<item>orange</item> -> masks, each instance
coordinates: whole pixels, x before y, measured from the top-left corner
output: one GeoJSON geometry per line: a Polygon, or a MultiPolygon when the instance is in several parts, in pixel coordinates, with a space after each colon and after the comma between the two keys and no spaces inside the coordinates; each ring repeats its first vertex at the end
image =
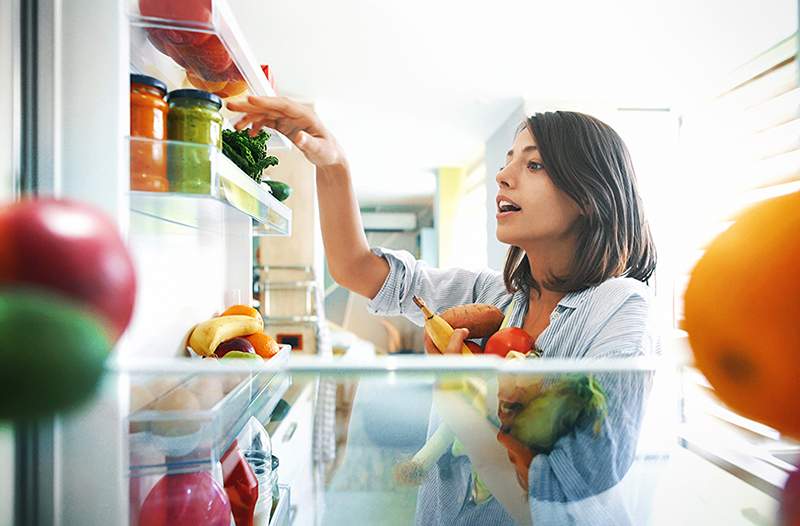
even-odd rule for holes
{"type": "Polygon", "coordinates": [[[275,355],[279,351],[279,347],[275,339],[265,333],[256,333],[245,337],[253,346],[256,353],[264,359],[268,359],[275,355]]]}
{"type": "Polygon", "coordinates": [[[260,314],[257,309],[246,305],[235,305],[227,308],[220,316],[237,315],[241,315],[253,317],[260,317],[260,314]]]}
{"type": "Polygon", "coordinates": [[[800,438],[800,399],[798,392],[800,373],[800,191],[760,203],[739,215],[733,225],[714,240],[694,268],[685,295],[685,325],[697,366],[705,375],[722,401],[744,416],[773,427],[785,435],[800,438]]]}

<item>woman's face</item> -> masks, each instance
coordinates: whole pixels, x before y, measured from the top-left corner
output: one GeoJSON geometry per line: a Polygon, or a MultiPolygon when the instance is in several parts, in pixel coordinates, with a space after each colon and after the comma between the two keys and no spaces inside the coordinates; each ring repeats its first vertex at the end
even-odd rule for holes
{"type": "Polygon", "coordinates": [[[533,136],[527,126],[517,136],[507,156],[505,165],[495,178],[500,188],[496,199],[497,207],[497,239],[504,243],[524,248],[530,244],[558,241],[569,237],[580,214],[580,210],[577,204],[553,183],[544,165],[533,136]]]}

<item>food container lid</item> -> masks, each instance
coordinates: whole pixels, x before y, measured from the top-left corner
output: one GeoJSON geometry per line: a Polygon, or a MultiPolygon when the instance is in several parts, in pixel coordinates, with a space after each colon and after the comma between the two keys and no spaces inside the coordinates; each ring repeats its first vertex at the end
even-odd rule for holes
{"type": "Polygon", "coordinates": [[[156,78],[150,76],[139,74],[130,74],[130,80],[131,84],[140,84],[150,86],[158,89],[166,94],[167,90],[166,84],[162,81],[156,78]]]}
{"type": "Polygon", "coordinates": [[[203,100],[211,102],[219,108],[222,106],[222,101],[220,97],[211,93],[205,91],[194,89],[179,89],[171,92],[167,95],[167,100],[169,101],[180,98],[187,98],[203,100]]]}

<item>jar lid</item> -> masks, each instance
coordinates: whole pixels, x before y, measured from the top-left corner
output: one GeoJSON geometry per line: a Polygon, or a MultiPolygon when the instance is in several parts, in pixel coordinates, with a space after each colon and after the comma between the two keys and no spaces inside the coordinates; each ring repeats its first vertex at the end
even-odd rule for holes
{"type": "Polygon", "coordinates": [[[219,108],[222,106],[222,101],[220,97],[214,94],[205,91],[194,89],[179,89],[171,92],[167,95],[167,100],[169,101],[180,98],[187,98],[203,100],[211,102],[219,108]]]}
{"type": "Polygon", "coordinates": [[[274,455],[272,455],[272,470],[275,471],[279,466],[279,458],[274,455]]]}
{"type": "Polygon", "coordinates": [[[167,88],[166,84],[162,81],[156,78],[150,76],[139,74],[130,74],[130,80],[131,84],[140,84],[150,86],[158,89],[165,93],[167,92],[167,88]]]}

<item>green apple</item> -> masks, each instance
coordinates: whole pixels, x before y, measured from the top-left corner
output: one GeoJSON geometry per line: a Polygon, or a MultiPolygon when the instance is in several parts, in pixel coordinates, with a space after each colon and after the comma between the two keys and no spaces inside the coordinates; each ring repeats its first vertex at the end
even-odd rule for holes
{"type": "Polygon", "coordinates": [[[233,359],[241,359],[254,360],[258,361],[263,362],[263,358],[256,354],[247,352],[237,351],[229,351],[221,358],[222,360],[233,359]]]}
{"type": "Polygon", "coordinates": [[[30,419],[70,409],[85,401],[93,395],[103,374],[103,365],[112,347],[108,332],[104,329],[101,321],[75,304],[56,295],[28,289],[6,289],[0,293],[0,395],[0,419],[30,419]]]}

